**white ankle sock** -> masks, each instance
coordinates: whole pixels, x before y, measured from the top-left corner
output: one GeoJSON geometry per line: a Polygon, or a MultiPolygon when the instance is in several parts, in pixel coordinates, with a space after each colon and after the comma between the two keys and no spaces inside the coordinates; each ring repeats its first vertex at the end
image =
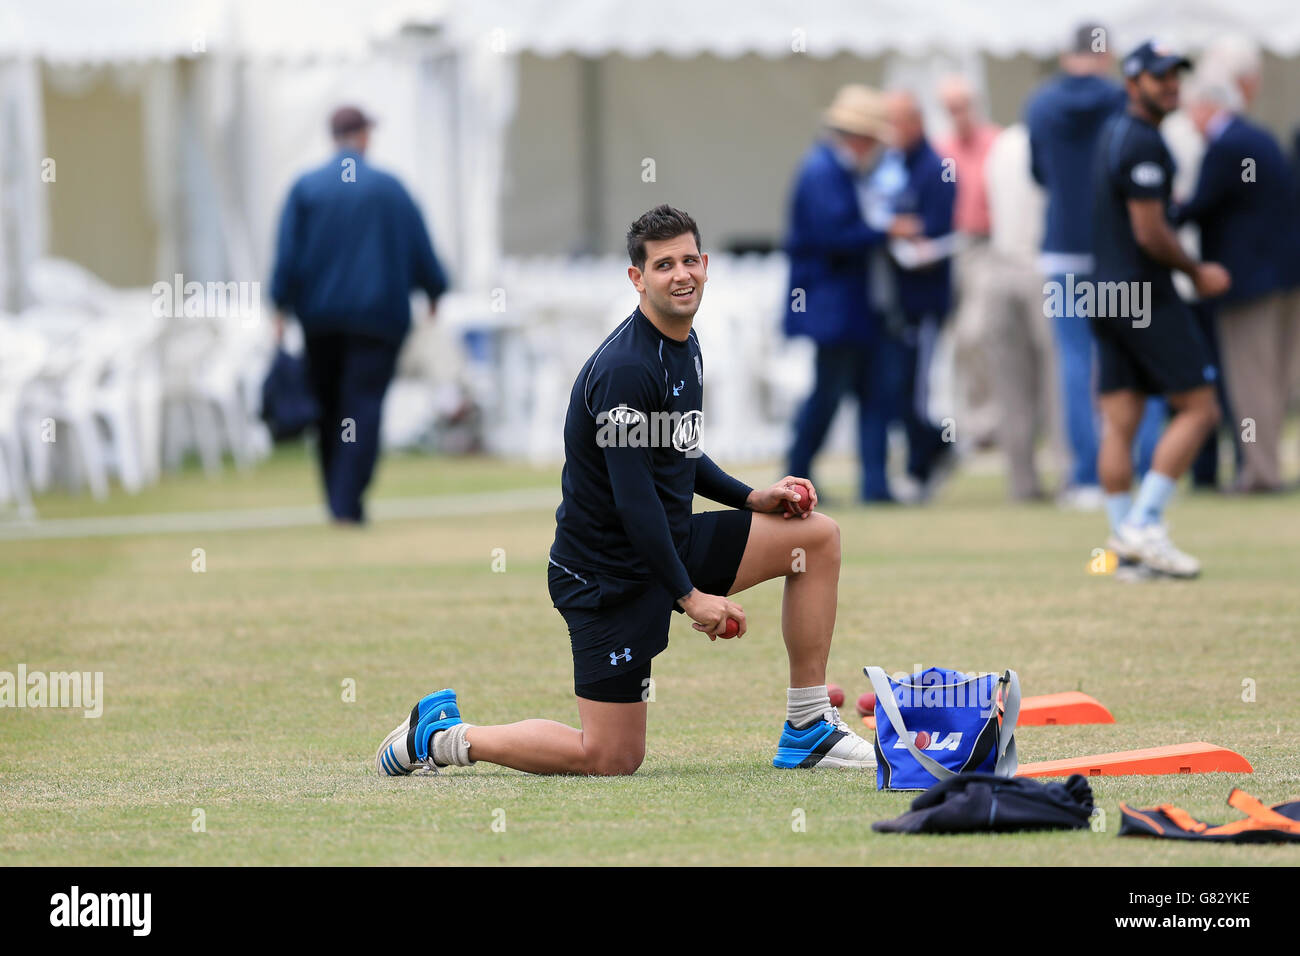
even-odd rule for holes
{"type": "Polygon", "coordinates": [[[433,757],[435,764],[443,766],[468,766],[474,762],[469,755],[470,744],[466,737],[466,732],[472,725],[461,723],[435,734],[432,743],[433,757]]]}
{"type": "Polygon", "coordinates": [[[831,709],[827,684],[810,687],[796,688],[787,688],[787,720],[797,730],[809,725],[820,718],[827,711],[831,709]]]}

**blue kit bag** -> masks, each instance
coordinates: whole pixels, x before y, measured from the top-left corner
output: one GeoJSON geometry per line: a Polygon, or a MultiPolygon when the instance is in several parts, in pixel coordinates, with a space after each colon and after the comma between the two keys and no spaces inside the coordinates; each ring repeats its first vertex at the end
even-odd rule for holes
{"type": "Polygon", "coordinates": [[[1020,707],[1020,685],[1016,671],[974,676],[946,668],[932,667],[895,681],[881,667],[864,667],[876,695],[875,721],[876,725],[877,786],[879,790],[925,790],[960,773],[973,771],[1012,777],[1018,768],[1014,735],[1020,707]]]}

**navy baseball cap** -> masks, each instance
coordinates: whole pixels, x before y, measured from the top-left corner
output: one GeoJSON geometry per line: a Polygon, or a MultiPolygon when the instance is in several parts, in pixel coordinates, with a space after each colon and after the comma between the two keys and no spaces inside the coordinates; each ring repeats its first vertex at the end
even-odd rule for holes
{"type": "Polygon", "coordinates": [[[355,106],[341,106],[333,112],[330,119],[331,134],[337,139],[369,128],[375,125],[374,119],[355,106]]]}
{"type": "Polygon", "coordinates": [[[1185,57],[1174,52],[1155,40],[1148,40],[1127,55],[1122,62],[1122,73],[1127,78],[1135,78],[1144,71],[1156,77],[1162,77],[1174,69],[1190,69],[1192,65],[1191,61],[1185,57]]]}

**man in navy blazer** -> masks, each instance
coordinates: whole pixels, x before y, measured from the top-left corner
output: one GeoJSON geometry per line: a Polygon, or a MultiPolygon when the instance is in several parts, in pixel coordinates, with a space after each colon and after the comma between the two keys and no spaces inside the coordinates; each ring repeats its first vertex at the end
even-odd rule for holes
{"type": "Polygon", "coordinates": [[[790,197],[785,248],[790,260],[790,280],[784,328],[788,336],[807,336],[816,344],[815,385],[796,419],[789,459],[790,474],[811,475],[813,458],[821,448],[844,394],[851,391],[860,403],[859,428],[862,469],[861,493],[863,500],[890,500],[882,451],[870,439],[868,410],[887,404],[879,369],[880,317],[872,303],[868,253],[887,239],[889,225],[882,230],[867,224],[858,198],[865,172],[876,162],[890,133],[881,96],[869,87],[853,84],[841,89],[824,115],[825,134],[803,156],[790,197]]]}
{"type": "Polygon", "coordinates": [[[1232,275],[1232,287],[1215,301],[1225,382],[1241,443],[1242,465],[1233,488],[1244,493],[1280,490],[1279,447],[1289,391],[1295,380],[1297,352],[1300,348],[1300,318],[1288,308],[1287,291],[1293,280],[1297,223],[1295,187],[1284,154],[1272,134],[1240,115],[1241,96],[1229,78],[1210,75],[1196,81],[1189,96],[1189,116],[1207,143],[1193,197],[1173,211],[1176,222],[1195,222],[1200,228],[1202,258],[1222,263],[1232,275]]]}

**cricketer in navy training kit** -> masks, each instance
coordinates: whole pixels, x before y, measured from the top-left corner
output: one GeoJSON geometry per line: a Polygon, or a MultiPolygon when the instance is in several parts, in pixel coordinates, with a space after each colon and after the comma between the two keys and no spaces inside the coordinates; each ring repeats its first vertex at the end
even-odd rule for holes
{"type": "Polygon", "coordinates": [[[1157,128],[1162,118],[1178,106],[1180,71],[1190,66],[1189,61],[1148,40],[1122,61],[1130,106],[1103,126],[1094,161],[1094,231],[1095,277],[1099,283],[1145,288],[1146,315],[1094,315],[1088,320],[1097,346],[1099,404],[1104,422],[1098,465],[1111,531],[1107,546],[1136,572],[1186,578],[1199,575],[1200,562],[1171,544],[1162,515],[1175,487],[1218,422],[1221,415],[1213,384],[1217,374],[1191,309],[1177,296],[1170,269],[1188,274],[1202,298],[1223,294],[1231,285],[1230,275],[1220,264],[1193,260],[1182,248],[1168,218],[1174,162],[1157,128]],[[1130,495],[1133,472],[1131,450],[1148,395],[1164,395],[1173,411],[1135,496],[1130,495]]]}
{"type": "Polygon", "coordinates": [[[729,596],[773,577],[785,579],[782,624],[790,671],[786,717],[772,765],[778,768],[833,767],[875,769],[873,746],[848,727],[830,702],[825,673],[836,612],[840,561],[839,528],[816,509],[817,493],[808,479],[790,475],[766,489],[752,489],[719,468],[702,450],[704,361],[692,323],[701,303],[708,262],[693,218],[663,204],[639,217],[628,232],[629,276],[640,304],[599,346],[576,376],[564,429],[565,457],[555,539],[548,564],[549,595],[569,628],[580,729],[542,718],[489,727],[463,723],[455,690],[442,690],[422,698],[379,746],[375,766],[380,775],[405,776],[422,764],[431,770],[483,761],[539,774],[633,774],[644,758],[652,659],[667,647],[673,610],[686,615],[711,640],[744,636],[748,628],[745,613],[729,596]],[[724,509],[692,514],[695,494],[724,505],[724,509]]]}

